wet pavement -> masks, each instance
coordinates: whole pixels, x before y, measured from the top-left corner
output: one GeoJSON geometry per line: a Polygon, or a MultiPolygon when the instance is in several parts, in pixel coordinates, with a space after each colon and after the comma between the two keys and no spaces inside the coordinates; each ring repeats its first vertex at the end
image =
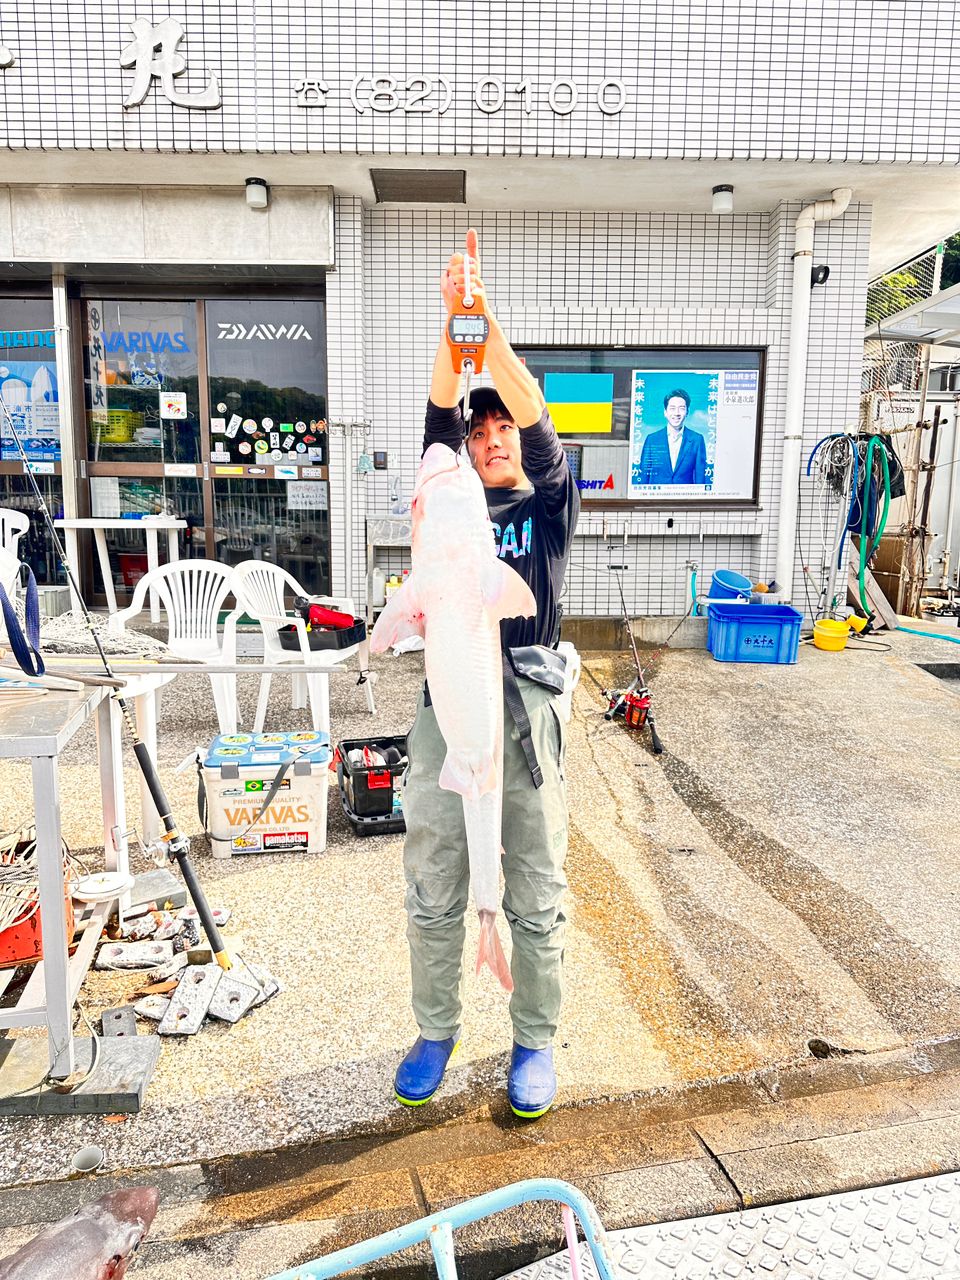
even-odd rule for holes
{"type": "MultiPolygon", "coordinates": [[[[772,1070],[828,1068],[838,1054],[859,1062],[960,1033],[960,811],[960,697],[915,663],[954,660],[954,645],[899,635],[878,642],[892,646],[828,655],[804,646],[796,667],[718,665],[704,651],[667,651],[653,664],[652,683],[664,756],[653,756],[646,737],[603,719],[600,688],[629,680],[629,661],[606,654],[587,655],[568,740],[570,926],[567,949],[567,991],[556,1049],[560,1088],[556,1125],[572,1121],[577,1108],[625,1099],[686,1098],[690,1106],[722,1080],[751,1085],[772,1070]]],[[[427,1116],[410,1117],[392,1100],[391,1072],[416,1033],[409,1014],[400,837],[354,838],[330,790],[329,849],[314,857],[281,855],[220,862],[209,859],[196,814],[196,776],[172,773],[185,754],[214,733],[209,683],[182,676],[163,693],[160,766],[211,900],[233,907],[232,944],[279,975],[286,991],[234,1027],[206,1027],[196,1038],[165,1042],[142,1114],[122,1120],[25,1118],[4,1122],[0,1185],[64,1178],[71,1153],[91,1141],[106,1148],[106,1171],[168,1166],[367,1133],[389,1142],[424,1125],[467,1126],[478,1116],[501,1116],[510,1034],[505,999],[494,983],[467,975],[466,1029],[460,1058],[427,1116]]],[[[422,677],[418,655],[379,659],[378,717],[370,718],[350,676],[331,680],[334,738],[405,731],[422,677]]],[[[91,731],[69,747],[62,764],[64,833],[73,847],[87,848],[99,823],[91,731]]],[[[139,979],[108,972],[89,976],[80,997],[88,1015],[128,1001],[139,979]]],[[[15,765],[0,803],[0,829],[29,819],[25,768],[15,765]]],[[[267,728],[304,728],[306,718],[287,709],[288,682],[277,678],[267,728]]],[[[240,700],[252,713],[256,681],[243,677],[240,700]]],[[[136,778],[128,770],[128,812],[136,813],[136,778]]]]}

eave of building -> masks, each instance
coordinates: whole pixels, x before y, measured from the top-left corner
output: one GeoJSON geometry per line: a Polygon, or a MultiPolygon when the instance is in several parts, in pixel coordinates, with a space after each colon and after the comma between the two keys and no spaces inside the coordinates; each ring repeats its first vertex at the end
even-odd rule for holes
{"type": "MultiPolygon", "coordinates": [[[[851,186],[854,201],[872,206],[869,272],[871,279],[922,252],[960,226],[960,166],[935,165],[761,160],[618,160],[589,157],[565,158],[343,154],[156,153],[135,151],[30,151],[8,151],[3,164],[4,183],[236,184],[241,199],[244,178],[255,175],[281,185],[332,185],[339,195],[358,196],[371,205],[376,201],[369,171],[373,167],[433,169],[449,168],[466,170],[466,207],[472,211],[618,211],[672,213],[710,213],[711,188],[718,183],[733,184],[736,213],[767,212],[783,201],[806,201],[824,196],[837,187],[851,186]]],[[[437,205],[391,206],[429,208],[437,205]]]]}

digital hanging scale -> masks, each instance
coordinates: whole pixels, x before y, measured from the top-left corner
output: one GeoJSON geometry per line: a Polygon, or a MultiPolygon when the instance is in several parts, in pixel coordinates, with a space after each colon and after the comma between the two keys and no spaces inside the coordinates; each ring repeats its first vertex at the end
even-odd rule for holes
{"type": "Polygon", "coordinates": [[[482,371],[485,347],[490,331],[489,319],[486,315],[482,298],[474,296],[472,292],[470,255],[464,253],[465,286],[463,295],[459,296],[448,319],[446,334],[454,370],[458,374],[464,374],[463,420],[468,424],[472,413],[470,406],[471,381],[474,375],[482,371]]]}

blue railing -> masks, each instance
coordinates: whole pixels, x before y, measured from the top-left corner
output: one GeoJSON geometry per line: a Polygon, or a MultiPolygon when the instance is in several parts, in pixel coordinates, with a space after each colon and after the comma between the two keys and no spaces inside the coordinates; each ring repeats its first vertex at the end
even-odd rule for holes
{"type": "Polygon", "coordinates": [[[580,1280],[576,1225],[578,1218],[600,1280],[615,1280],[616,1272],[605,1231],[593,1203],[574,1186],[561,1180],[531,1179],[509,1185],[273,1276],[269,1280],[326,1280],[423,1242],[430,1244],[439,1280],[457,1280],[453,1231],[496,1213],[534,1201],[554,1201],[563,1205],[562,1216],[570,1260],[572,1280],[580,1280]]]}

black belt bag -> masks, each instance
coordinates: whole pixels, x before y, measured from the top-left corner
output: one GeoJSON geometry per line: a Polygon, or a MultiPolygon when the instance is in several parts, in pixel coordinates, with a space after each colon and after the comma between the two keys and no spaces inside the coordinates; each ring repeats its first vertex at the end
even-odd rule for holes
{"type": "MultiPolygon", "coordinates": [[[[543,785],[543,778],[533,742],[531,726],[517,681],[521,677],[539,685],[558,695],[563,692],[565,683],[566,659],[562,654],[545,646],[534,645],[511,648],[503,651],[503,685],[506,704],[516,727],[535,789],[543,785]]],[[[431,706],[428,684],[424,684],[424,706],[431,706]]]]}
{"type": "Polygon", "coordinates": [[[557,694],[563,693],[565,684],[566,658],[556,650],[540,645],[513,647],[506,651],[511,666],[516,676],[525,678],[557,694]]]}

